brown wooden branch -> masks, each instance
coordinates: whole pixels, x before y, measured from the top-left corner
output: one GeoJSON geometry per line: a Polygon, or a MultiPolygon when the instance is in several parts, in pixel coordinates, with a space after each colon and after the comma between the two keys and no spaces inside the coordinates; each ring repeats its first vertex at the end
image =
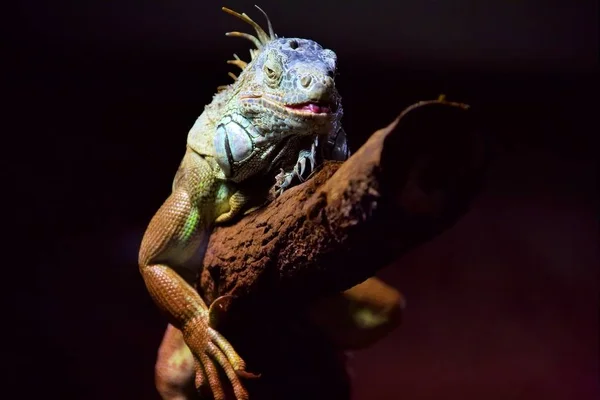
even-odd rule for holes
{"type": "MultiPolygon", "coordinates": [[[[245,217],[233,225],[215,229],[208,245],[199,287],[208,303],[221,295],[233,295],[225,323],[219,324],[219,329],[245,359],[251,371],[263,373],[260,379],[245,382],[252,398],[303,399],[350,399],[350,387],[340,346],[370,342],[383,334],[373,329],[367,337],[360,331],[345,330],[342,318],[335,318],[329,314],[345,314],[344,297],[336,294],[363,281],[404,253],[429,240],[458,220],[468,207],[481,182],[484,161],[482,141],[470,125],[466,106],[441,100],[419,102],[406,109],[387,127],[376,132],[344,163],[328,162],[308,181],[289,190],[267,206],[245,217]],[[321,311],[320,317],[314,318],[313,310],[321,311]]],[[[388,303],[399,295],[394,289],[375,283],[376,296],[388,303]]]]}
{"type": "Polygon", "coordinates": [[[220,295],[229,294],[240,300],[281,299],[284,294],[287,300],[297,297],[304,301],[346,289],[361,282],[402,254],[427,241],[457,221],[467,208],[481,182],[484,158],[482,139],[470,125],[468,106],[439,99],[419,102],[404,110],[389,126],[376,132],[344,163],[328,162],[308,181],[289,190],[266,207],[247,216],[232,226],[218,227],[212,234],[205,259],[205,266],[200,285],[209,301],[220,295]]]}

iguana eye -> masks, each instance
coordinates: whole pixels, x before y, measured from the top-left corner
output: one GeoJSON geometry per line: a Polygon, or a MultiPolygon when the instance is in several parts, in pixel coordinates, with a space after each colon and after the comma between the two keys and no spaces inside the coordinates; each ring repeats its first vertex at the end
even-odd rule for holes
{"type": "Polygon", "coordinates": [[[269,79],[274,80],[277,78],[277,73],[271,68],[265,65],[264,68],[264,70],[266,74],[269,79]]]}
{"type": "Polygon", "coordinates": [[[279,84],[282,74],[282,68],[281,61],[277,55],[271,52],[266,55],[262,69],[263,69],[263,74],[265,78],[264,83],[268,86],[272,88],[276,88],[279,84]]]}

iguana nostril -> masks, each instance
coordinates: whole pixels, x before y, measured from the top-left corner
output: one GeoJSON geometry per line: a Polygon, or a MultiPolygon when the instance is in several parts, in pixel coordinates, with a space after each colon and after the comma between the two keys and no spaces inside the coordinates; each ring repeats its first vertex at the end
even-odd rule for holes
{"type": "Polygon", "coordinates": [[[300,80],[301,85],[306,88],[309,86],[312,80],[311,76],[309,75],[304,75],[300,80]]]}

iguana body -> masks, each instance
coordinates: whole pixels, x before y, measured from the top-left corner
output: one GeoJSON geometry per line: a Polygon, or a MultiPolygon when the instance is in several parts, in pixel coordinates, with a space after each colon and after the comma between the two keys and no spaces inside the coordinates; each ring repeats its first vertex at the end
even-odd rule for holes
{"type": "Polygon", "coordinates": [[[303,180],[323,158],[344,159],[349,155],[341,126],[342,108],[334,80],[337,65],[335,53],[310,40],[294,38],[277,38],[270,25],[268,34],[247,16],[223,9],[255,27],[257,37],[233,31],[229,35],[249,38],[258,48],[250,51],[252,59],[248,64],[237,58],[229,62],[243,69],[233,84],[221,88],[190,130],[185,154],[175,177],[171,194],[153,217],[142,240],[139,256],[140,271],[150,294],[158,306],[167,314],[170,323],[160,348],[156,369],[157,388],[164,399],[188,399],[194,396],[194,386],[209,388],[216,400],[225,398],[218,372],[219,367],[223,369],[231,383],[237,400],[249,398],[238,376],[253,376],[245,371],[245,364],[225,338],[209,325],[209,310],[193,286],[202,265],[202,259],[213,225],[233,220],[244,212],[253,198],[243,184],[252,179],[272,180],[278,194],[290,187],[295,179],[303,180]]]}

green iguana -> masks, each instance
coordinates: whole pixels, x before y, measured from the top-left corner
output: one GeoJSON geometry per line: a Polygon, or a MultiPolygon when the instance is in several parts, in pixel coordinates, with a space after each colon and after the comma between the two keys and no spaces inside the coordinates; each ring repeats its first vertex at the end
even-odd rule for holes
{"type": "Polygon", "coordinates": [[[139,256],[139,267],[148,291],[158,307],[166,313],[170,323],[160,346],[156,369],[156,386],[163,399],[188,399],[197,397],[197,388],[209,389],[215,399],[223,399],[225,394],[219,374],[221,368],[231,383],[237,400],[248,399],[248,394],[239,377],[257,377],[246,371],[245,363],[232,346],[210,323],[212,313],[223,298],[218,299],[208,308],[193,285],[199,273],[210,233],[214,225],[231,221],[246,212],[255,199],[243,184],[252,179],[269,179],[277,195],[308,176],[323,159],[345,160],[349,155],[345,134],[341,127],[342,105],[334,81],[337,65],[336,54],[311,40],[296,38],[281,38],[276,35],[267,16],[268,33],[246,15],[222,8],[227,12],[250,24],[256,32],[256,36],[239,32],[231,32],[226,35],[249,39],[257,48],[250,50],[251,60],[248,64],[237,57],[227,62],[241,68],[241,72],[230,85],[221,87],[196,121],[188,135],[185,154],[174,179],[171,194],[152,218],[142,240],[139,256]]]}

